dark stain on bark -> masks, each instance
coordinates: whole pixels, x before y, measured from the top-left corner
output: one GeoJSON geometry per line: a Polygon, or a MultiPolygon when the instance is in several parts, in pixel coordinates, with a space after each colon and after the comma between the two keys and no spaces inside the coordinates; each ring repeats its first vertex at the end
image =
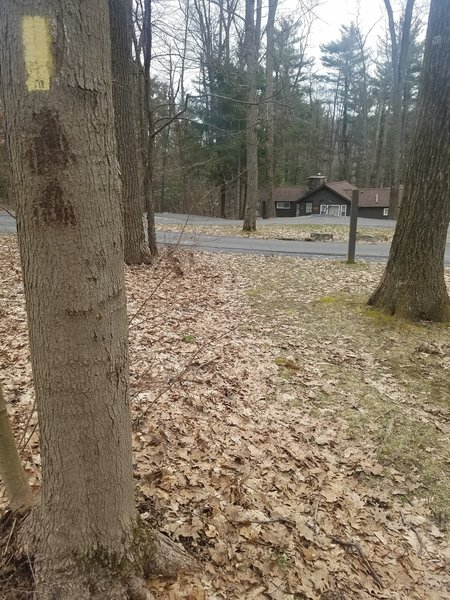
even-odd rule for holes
{"type": "Polygon", "coordinates": [[[52,112],[47,107],[33,115],[33,120],[36,125],[36,129],[33,139],[32,146],[28,154],[30,168],[33,174],[38,175],[46,175],[65,168],[74,161],[74,157],[69,148],[69,144],[63,129],[59,120],[59,116],[56,111],[52,112]]]}
{"type": "Polygon", "coordinates": [[[33,175],[43,176],[42,189],[34,207],[34,215],[36,219],[41,220],[47,225],[57,225],[76,226],[75,212],[70,201],[64,196],[64,192],[58,180],[59,175],[75,160],[74,156],[70,151],[69,143],[59,119],[58,112],[44,108],[33,115],[33,123],[35,127],[33,134],[31,147],[28,153],[29,166],[33,175]]]}
{"type": "Polygon", "coordinates": [[[64,193],[57,179],[50,180],[45,186],[34,208],[34,214],[37,219],[42,218],[46,225],[59,225],[75,226],[77,222],[72,204],[68,200],[64,198],[64,193]]]}

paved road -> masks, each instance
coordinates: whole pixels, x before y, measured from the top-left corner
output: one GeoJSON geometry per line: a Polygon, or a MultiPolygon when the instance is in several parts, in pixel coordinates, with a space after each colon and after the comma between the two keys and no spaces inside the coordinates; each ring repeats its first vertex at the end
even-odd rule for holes
{"type": "MultiPolygon", "coordinates": [[[[300,256],[314,258],[332,258],[343,259],[347,257],[347,244],[340,242],[315,242],[272,240],[242,237],[223,237],[207,235],[186,233],[168,232],[158,232],[157,239],[160,244],[177,245],[216,252],[271,255],[300,256]]],[[[356,244],[356,258],[373,261],[385,261],[388,257],[390,244],[356,244]]],[[[450,265],[450,244],[446,245],[445,264],[450,265]]]]}
{"type": "Polygon", "coordinates": [[[16,231],[15,221],[13,218],[6,214],[2,212],[1,214],[0,212],[0,233],[6,232],[11,233],[15,233],[16,231]]]}
{"type": "MultiPolygon", "coordinates": [[[[180,238],[180,233],[174,232],[158,232],[157,237],[159,243],[189,247],[216,252],[269,255],[301,256],[313,258],[335,258],[342,259],[347,257],[347,244],[339,242],[316,242],[290,241],[241,237],[225,237],[199,234],[183,233],[180,238]]],[[[356,253],[357,258],[368,260],[383,261],[387,259],[389,251],[389,244],[357,244],[356,253]]],[[[15,233],[15,221],[8,215],[0,214],[0,232],[5,231],[15,233]]],[[[186,215],[164,215],[157,215],[157,223],[169,222],[174,223],[186,222],[186,215]]],[[[233,221],[199,217],[191,217],[193,224],[210,224],[223,222],[227,224],[234,223],[233,221]]],[[[312,223],[309,217],[285,218],[264,221],[264,223],[276,222],[277,223],[291,221],[312,223]]],[[[360,227],[368,221],[372,227],[375,221],[379,222],[381,227],[386,227],[386,221],[382,221],[370,219],[359,219],[360,227]]],[[[450,243],[446,245],[445,263],[450,266],[450,243]]],[[[343,224],[344,218],[335,218],[327,217],[328,223],[338,222],[343,224]]],[[[321,223],[325,223],[324,217],[315,217],[321,223]]],[[[241,225],[241,220],[234,222],[241,225]]],[[[391,221],[388,226],[393,226],[391,221]]]]}
{"type": "MultiPolygon", "coordinates": [[[[290,241],[240,237],[223,237],[207,235],[186,233],[180,234],[176,232],[157,232],[157,242],[164,244],[186,246],[201,250],[218,252],[252,254],[299,256],[324,257],[338,258],[346,256],[347,248],[346,243],[290,241]]],[[[388,256],[389,248],[388,244],[379,244],[375,245],[357,245],[357,252],[359,257],[370,258],[377,260],[383,260],[388,256]]]]}

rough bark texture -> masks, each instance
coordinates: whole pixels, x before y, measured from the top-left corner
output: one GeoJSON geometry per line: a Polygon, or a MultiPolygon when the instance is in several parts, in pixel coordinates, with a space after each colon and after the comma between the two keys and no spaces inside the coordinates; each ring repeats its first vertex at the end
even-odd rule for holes
{"type": "Polygon", "coordinates": [[[390,0],[384,0],[388,16],[389,27],[391,42],[391,57],[393,77],[392,96],[392,131],[391,154],[390,189],[389,218],[396,219],[399,214],[399,201],[401,158],[402,122],[403,124],[402,105],[403,87],[410,41],[410,34],[413,8],[415,0],[407,0],[405,10],[401,31],[401,39],[397,42],[397,35],[392,8],[390,0]]]}
{"type": "Polygon", "coordinates": [[[170,561],[153,560],[156,550],[167,553],[154,534],[147,534],[135,513],[132,471],[131,432],[128,381],[127,332],[119,178],[114,134],[108,6],[106,0],[54,2],[50,0],[7,0],[0,5],[0,65],[4,80],[7,129],[17,204],[17,223],[29,328],[31,356],[41,439],[42,481],[40,506],[32,513],[32,550],[35,556],[36,594],[41,599],[126,598],[130,593],[127,575],[143,575],[150,565],[164,565],[170,561]]]}
{"type": "Polygon", "coordinates": [[[255,18],[255,0],[246,0],[245,27],[245,41],[246,53],[247,85],[246,126],[247,177],[247,191],[244,222],[243,227],[243,231],[256,231],[256,208],[258,188],[257,130],[258,109],[257,100],[257,70],[258,48],[258,37],[256,33],[255,18]]]}
{"type": "Polygon", "coordinates": [[[267,191],[266,198],[266,217],[271,218],[275,217],[274,191],[274,117],[273,104],[274,82],[273,74],[274,70],[274,26],[278,0],[269,0],[269,10],[266,31],[266,37],[267,41],[266,46],[266,187],[267,191]]]}
{"type": "Polygon", "coordinates": [[[450,319],[450,304],[444,278],[444,254],[450,215],[450,14],[448,0],[432,0],[431,3],[418,105],[417,125],[414,134],[406,175],[404,196],[387,266],[380,285],[368,302],[390,313],[412,320],[446,321],[450,319]]]}
{"type": "Polygon", "coordinates": [[[4,483],[9,504],[12,511],[21,511],[30,509],[33,503],[33,497],[31,489],[18,452],[11,426],[8,417],[6,403],[3,394],[2,387],[0,383],[0,477],[4,483]]]}
{"type": "Polygon", "coordinates": [[[135,115],[132,95],[135,88],[133,80],[131,49],[132,45],[131,30],[132,5],[130,0],[109,0],[113,88],[113,96],[118,159],[120,168],[122,188],[122,207],[124,234],[124,259],[126,264],[140,264],[148,261],[148,255],[145,251],[145,242],[140,195],[135,115]]]}
{"type": "Polygon", "coordinates": [[[143,119],[146,130],[145,141],[146,139],[146,152],[144,164],[144,188],[145,206],[147,214],[147,228],[148,244],[151,255],[155,257],[158,253],[156,240],[155,219],[153,193],[153,169],[154,139],[151,135],[154,127],[152,102],[151,93],[151,82],[150,73],[152,46],[151,0],[145,0],[144,5],[144,13],[143,32],[144,40],[143,44],[144,60],[144,119],[143,119]]]}

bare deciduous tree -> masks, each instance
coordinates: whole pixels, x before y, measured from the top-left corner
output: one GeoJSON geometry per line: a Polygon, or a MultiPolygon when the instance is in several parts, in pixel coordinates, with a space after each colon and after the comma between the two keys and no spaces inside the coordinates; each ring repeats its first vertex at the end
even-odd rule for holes
{"type": "Polygon", "coordinates": [[[114,129],[109,18],[107,0],[56,3],[51,0],[40,0],[38,15],[35,0],[8,0],[0,6],[0,61],[4,87],[7,130],[17,204],[17,225],[23,272],[32,365],[41,441],[42,482],[40,503],[31,516],[30,550],[34,556],[36,596],[43,599],[135,598],[139,580],[149,571],[168,572],[172,566],[173,548],[145,526],[136,513],[132,472],[131,421],[129,401],[128,338],[123,260],[123,240],[118,169],[114,129]]]}
{"type": "Polygon", "coordinates": [[[448,321],[450,317],[450,302],[444,276],[444,255],[450,215],[450,16],[448,0],[431,0],[425,52],[419,93],[417,122],[407,167],[403,199],[388,262],[381,283],[368,303],[389,313],[412,320],[448,321]]]}
{"type": "Polygon", "coordinates": [[[145,247],[145,241],[142,218],[143,212],[140,194],[135,115],[133,94],[134,88],[132,76],[132,54],[131,19],[132,9],[131,0],[109,0],[113,86],[113,95],[115,119],[115,127],[122,188],[122,208],[124,231],[124,259],[126,264],[140,264],[149,260],[145,247]]]}
{"type": "Polygon", "coordinates": [[[393,219],[397,218],[399,210],[399,199],[402,129],[402,106],[403,86],[407,63],[408,52],[410,43],[410,39],[412,16],[414,5],[414,0],[407,0],[404,13],[401,29],[401,37],[398,39],[392,8],[390,0],[384,0],[388,17],[390,37],[391,39],[391,55],[393,79],[392,94],[392,131],[391,154],[390,183],[390,194],[389,217],[393,219]]]}

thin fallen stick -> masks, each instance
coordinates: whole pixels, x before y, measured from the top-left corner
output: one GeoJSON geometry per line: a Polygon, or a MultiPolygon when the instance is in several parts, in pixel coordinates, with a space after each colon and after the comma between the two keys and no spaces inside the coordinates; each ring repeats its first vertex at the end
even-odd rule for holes
{"type": "Polygon", "coordinates": [[[17,520],[18,519],[14,518],[13,522],[8,538],[3,552],[3,556],[6,556],[9,546],[10,541],[14,531],[17,520]]]}
{"type": "Polygon", "coordinates": [[[343,540],[339,538],[332,536],[328,536],[332,541],[346,548],[354,549],[359,556],[361,560],[368,570],[370,574],[376,582],[382,589],[383,586],[382,581],[380,577],[374,569],[365,555],[361,547],[358,543],[350,541],[343,540]]]}
{"type": "MultiPolygon", "coordinates": [[[[18,447],[19,454],[23,451],[27,444],[27,443],[23,444],[26,435],[32,418],[36,407],[36,400],[34,399],[33,403],[32,408],[28,417],[21,437],[17,445],[18,447]]],[[[33,431],[34,433],[34,428],[33,431]]]]}
{"type": "Polygon", "coordinates": [[[264,524],[282,523],[290,526],[295,528],[295,523],[287,518],[279,517],[271,519],[263,520],[258,520],[246,519],[234,521],[230,521],[236,524],[240,524],[244,525],[249,523],[260,524],[266,525],[264,524]]]}
{"type": "Polygon", "coordinates": [[[313,527],[314,533],[317,533],[318,525],[317,520],[317,516],[320,503],[320,499],[318,499],[316,503],[313,519],[313,527]]]}

